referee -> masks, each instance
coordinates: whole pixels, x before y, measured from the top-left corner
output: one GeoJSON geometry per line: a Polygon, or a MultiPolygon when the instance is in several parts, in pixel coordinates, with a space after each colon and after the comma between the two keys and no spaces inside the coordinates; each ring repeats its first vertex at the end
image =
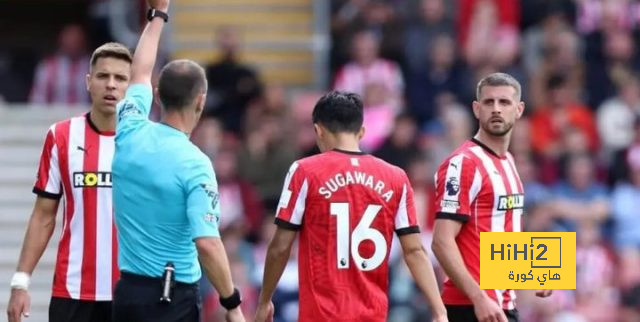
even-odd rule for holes
{"type": "Polygon", "coordinates": [[[169,62],[161,71],[156,91],[163,109],[162,123],[151,122],[148,118],[153,98],[151,79],[161,32],[168,19],[169,0],[147,0],[150,7],[147,17],[149,21],[141,35],[133,58],[130,85],[123,100],[117,105],[115,152],[112,166],[114,207],[119,246],[119,266],[121,277],[116,286],[113,303],[113,321],[200,321],[200,302],[197,283],[201,276],[200,261],[208,277],[219,293],[221,305],[227,308],[227,321],[244,321],[240,307],[240,295],[233,285],[226,255],[218,230],[220,212],[216,179],[210,161],[189,139],[189,134],[197,124],[204,107],[207,85],[203,69],[193,61],[181,60],[169,62]]]}

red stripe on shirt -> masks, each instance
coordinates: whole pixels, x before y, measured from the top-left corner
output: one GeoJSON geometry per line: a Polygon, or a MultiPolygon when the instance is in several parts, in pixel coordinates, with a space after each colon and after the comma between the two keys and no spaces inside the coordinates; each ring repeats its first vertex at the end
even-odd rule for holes
{"type": "MultiPolygon", "coordinates": [[[[80,297],[84,299],[95,299],[96,283],[96,251],[97,243],[96,239],[97,223],[97,187],[90,188],[86,187],[83,190],[84,218],[84,236],[82,266],[82,274],[80,292],[80,297]]],[[[100,136],[91,127],[88,123],[85,126],[85,155],[82,169],[86,172],[98,172],[98,165],[100,146],[100,136]]]]}
{"type": "Polygon", "coordinates": [[[75,206],[69,171],[69,141],[71,120],[66,120],[56,125],[56,131],[55,135],[58,148],[58,153],[60,172],[62,184],[64,190],[65,202],[65,209],[63,217],[63,227],[62,236],[59,245],[58,254],[55,272],[53,290],[52,295],[61,297],[70,298],[70,294],[67,288],[67,274],[69,263],[70,241],[70,224],[74,211],[75,206]]]}
{"type": "MultiPolygon", "coordinates": [[[[115,290],[115,285],[120,277],[118,265],[118,251],[117,234],[117,230],[115,224],[115,220],[113,220],[112,223],[112,290],[115,290]]],[[[111,217],[115,219],[115,216],[111,217]]]]}
{"type": "Polygon", "coordinates": [[[49,130],[46,137],[43,149],[41,154],[39,167],[37,179],[35,187],[41,190],[46,191],[46,187],[49,179],[49,173],[51,164],[51,160],[52,148],[54,147],[55,143],[53,132],[49,130]]]}

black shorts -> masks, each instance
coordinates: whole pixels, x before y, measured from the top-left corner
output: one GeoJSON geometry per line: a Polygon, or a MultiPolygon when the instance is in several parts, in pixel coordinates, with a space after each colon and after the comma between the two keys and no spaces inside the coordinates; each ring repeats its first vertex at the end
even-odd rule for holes
{"type": "MultiPolygon", "coordinates": [[[[447,310],[447,314],[449,322],[476,322],[478,321],[475,315],[474,308],[472,305],[445,305],[447,310]]],[[[511,310],[504,310],[506,317],[509,322],[518,322],[519,318],[518,311],[515,309],[511,310]]]]}
{"type": "Polygon", "coordinates": [[[198,284],[175,283],[172,293],[172,299],[171,303],[163,303],[159,301],[162,294],[162,280],[159,278],[155,278],[137,275],[125,272],[121,272],[121,276],[116,285],[113,302],[113,322],[199,322],[201,306],[198,284]]]}
{"type": "Polygon", "coordinates": [[[49,308],[49,322],[111,322],[112,301],[98,301],[78,300],[65,298],[53,297],[52,296],[49,308]]]}

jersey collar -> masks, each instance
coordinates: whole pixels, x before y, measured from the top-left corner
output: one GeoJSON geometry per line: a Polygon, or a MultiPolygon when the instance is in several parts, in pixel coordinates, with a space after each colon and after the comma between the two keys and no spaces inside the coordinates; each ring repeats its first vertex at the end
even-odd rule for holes
{"type": "Polygon", "coordinates": [[[506,158],[506,154],[505,156],[501,156],[496,153],[496,152],[480,141],[474,137],[470,139],[472,140],[471,141],[482,148],[487,152],[496,157],[500,159],[504,159],[506,158]]]}
{"type": "Polygon", "coordinates": [[[331,151],[333,151],[346,154],[357,155],[366,155],[367,153],[360,151],[349,151],[336,148],[335,148],[331,151]]]}
{"type": "Polygon", "coordinates": [[[104,136],[113,136],[115,135],[115,131],[100,131],[97,127],[93,122],[90,117],[90,112],[89,112],[85,114],[85,116],[86,120],[92,130],[98,134],[104,136]]]}

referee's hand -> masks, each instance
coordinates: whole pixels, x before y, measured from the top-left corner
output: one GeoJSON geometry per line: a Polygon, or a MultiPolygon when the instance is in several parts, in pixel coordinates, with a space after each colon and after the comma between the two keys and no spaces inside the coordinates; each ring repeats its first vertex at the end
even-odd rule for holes
{"type": "Polygon", "coordinates": [[[170,0],[147,0],[149,7],[152,8],[166,12],[168,9],[170,0]]]}
{"type": "Polygon", "coordinates": [[[10,298],[9,303],[7,308],[8,322],[20,322],[22,317],[29,317],[30,303],[30,296],[27,290],[20,289],[12,289],[10,298]]]}

